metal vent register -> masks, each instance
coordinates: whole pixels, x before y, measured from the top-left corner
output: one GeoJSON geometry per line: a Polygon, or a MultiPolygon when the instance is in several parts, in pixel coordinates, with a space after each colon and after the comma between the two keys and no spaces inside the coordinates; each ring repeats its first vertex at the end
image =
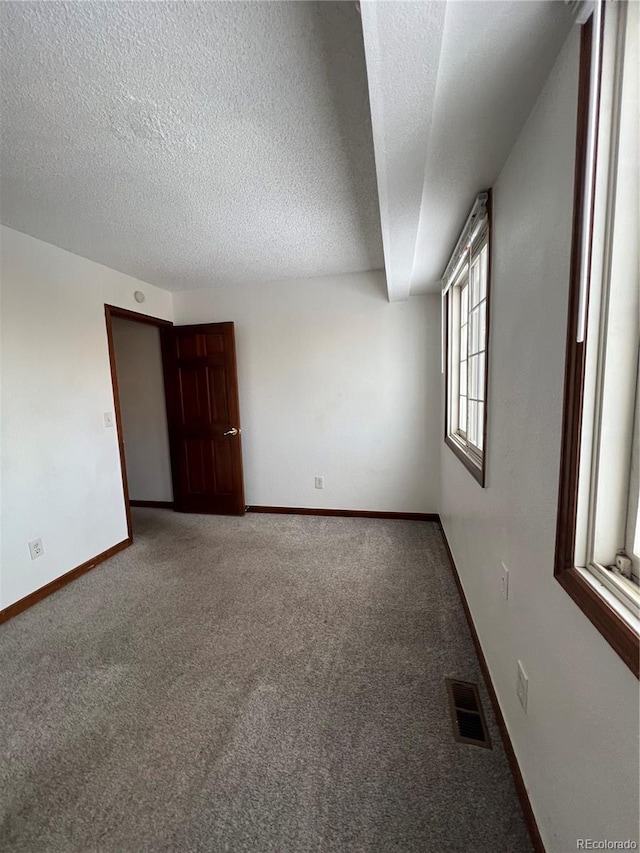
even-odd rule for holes
{"type": "Polygon", "coordinates": [[[481,702],[477,685],[472,683],[446,678],[449,703],[455,741],[491,749],[491,742],[481,702]]]}

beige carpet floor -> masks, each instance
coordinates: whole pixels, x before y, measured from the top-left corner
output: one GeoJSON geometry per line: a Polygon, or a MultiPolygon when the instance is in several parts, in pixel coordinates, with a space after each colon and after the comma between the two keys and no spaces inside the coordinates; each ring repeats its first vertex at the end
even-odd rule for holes
{"type": "Polygon", "coordinates": [[[484,689],[482,693],[494,746],[491,751],[454,742],[443,681],[446,675],[481,682],[479,669],[437,525],[428,523],[361,519],[255,515],[233,518],[182,515],[160,510],[135,510],[136,544],[0,628],[0,850],[28,853],[139,853],[143,851],[245,851],[287,853],[358,851],[365,853],[518,853],[531,850],[513,784],[484,689]]]}

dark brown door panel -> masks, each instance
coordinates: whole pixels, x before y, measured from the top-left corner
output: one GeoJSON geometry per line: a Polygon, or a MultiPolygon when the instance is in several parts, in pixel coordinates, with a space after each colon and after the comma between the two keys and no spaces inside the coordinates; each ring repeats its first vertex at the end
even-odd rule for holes
{"type": "Polygon", "coordinates": [[[221,514],[244,514],[244,498],[238,390],[234,331],[233,322],[191,326],[179,326],[163,330],[165,377],[176,509],[180,511],[221,514]]]}

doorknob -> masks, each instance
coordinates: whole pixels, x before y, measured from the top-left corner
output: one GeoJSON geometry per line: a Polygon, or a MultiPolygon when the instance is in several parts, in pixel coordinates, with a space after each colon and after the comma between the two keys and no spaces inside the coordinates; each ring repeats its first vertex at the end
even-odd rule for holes
{"type": "Polygon", "coordinates": [[[239,431],[238,429],[234,427],[227,431],[222,434],[225,436],[234,436],[238,435],[239,431]]]}

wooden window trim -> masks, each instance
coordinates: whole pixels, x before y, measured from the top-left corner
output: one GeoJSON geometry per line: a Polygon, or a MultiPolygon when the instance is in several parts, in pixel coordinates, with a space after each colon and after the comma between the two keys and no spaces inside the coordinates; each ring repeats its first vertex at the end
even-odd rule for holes
{"type": "Polygon", "coordinates": [[[574,563],[578,498],[578,486],[585,372],[586,342],[577,342],[578,305],[581,268],[581,248],[584,196],[584,178],[586,163],[593,21],[592,16],[582,27],[580,53],[573,219],[564,397],[557,528],[554,573],[556,579],[634,674],[640,678],[640,660],[638,639],[634,631],[624,620],[579,573],[574,563]]]}
{"type": "Polygon", "coordinates": [[[477,457],[478,462],[474,461],[472,449],[465,451],[456,441],[450,431],[449,418],[449,321],[451,290],[445,297],[445,321],[444,325],[445,343],[445,357],[444,361],[445,373],[445,410],[444,439],[445,443],[483,489],[485,487],[486,479],[487,434],[489,401],[488,393],[489,375],[489,352],[491,300],[493,223],[492,216],[492,190],[489,188],[486,206],[487,214],[488,249],[487,272],[487,280],[485,342],[484,408],[483,419],[483,446],[482,457],[477,457]]]}

